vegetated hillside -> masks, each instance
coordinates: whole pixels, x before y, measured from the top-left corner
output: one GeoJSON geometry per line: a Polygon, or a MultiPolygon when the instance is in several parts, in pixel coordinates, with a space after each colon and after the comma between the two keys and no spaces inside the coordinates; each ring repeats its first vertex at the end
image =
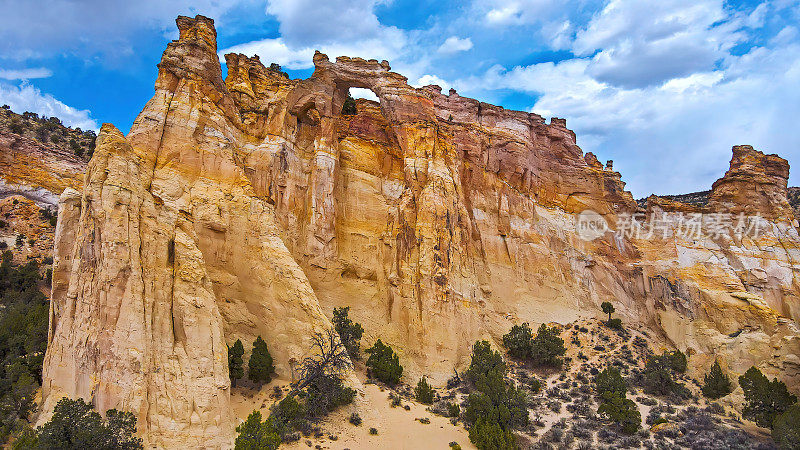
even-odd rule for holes
{"type": "Polygon", "coordinates": [[[39,144],[52,152],[63,156],[74,155],[86,161],[90,159],[95,145],[96,133],[92,130],[83,130],[66,126],[58,117],[39,116],[35,113],[27,112],[20,114],[13,112],[8,105],[3,105],[0,109],[0,135],[15,135],[36,140],[39,144]]]}
{"type": "MultiPolygon", "coordinates": [[[[699,206],[702,207],[707,206],[710,190],[702,191],[684,194],[666,195],[659,195],[658,197],[695,206],[699,206]]],[[[638,206],[643,209],[647,207],[647,197],[636,200],[638,206]]]]}

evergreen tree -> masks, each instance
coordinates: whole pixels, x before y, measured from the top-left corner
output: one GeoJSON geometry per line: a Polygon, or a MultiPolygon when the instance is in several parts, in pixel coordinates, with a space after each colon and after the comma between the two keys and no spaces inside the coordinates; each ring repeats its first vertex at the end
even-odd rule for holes
{"type": "Polygon", "coordinates": [[[419,381],[415,389],[415,398],[421,403],[429,405],[433,403],[434,397],[434,391],[432,387],[428,384],[424,375],[419,381]]]}
{"type": "Polygon", "coordinates": [[[560,368],[563,362],[561,357],[565,354],[566,350],[563,339],[560,338],[557,327],[548,327],[544,323],[538,329],[536,337],[532,340],[530,357],[533,363],[538,366],[547,366],[560,368]]]}
{"type": "Polygon", "coordinates": [[[521,325],[514,325],[509,332],[509,333],[503,336],[503,344],[506,348],[511,356],[520,359],[524,359],[529,357],[531,353],[532,342],[533,338],[531,329],[528,323],[524,323],[521,325]]]}
{"type": "Polygon", "coordinates": [[[517,448],[515,439],[513,433],[508,430],[503,430],[501,426],[496,422],[488,418],[481,418],[469,429],[469,437],[471,442],[480,450],[513,450],[517,448]]]}
{"type": "Polygon", "coordinates": [[[617,395],[612,397],[608,400],[603,402],[598,409],[598,414],[603,415],[607,417],[618,425],[623,433],[628,434],[633,434],[638,430],[641,424],[641,415],[637,407],[635,402],[622,396],[617,395]]]}
{"type": "Polygon", "coordinates": [[[622,377],[619,369],[615,367],[609,366],[597,375],[595,379],[595,387],[600,397],[604,399],[610,399],[616,396],[625,396],[627,391],[626,380],[622,377]]]}
{"type": "Polygon", "coordinates": [[[228,347],[228,360],[229,376],[231,381],[232,387],[236,387],[236,381],[244,376],[243,361],[244,348],[241,340],[237,339],[237,340],[232,347],[228,347]]]}
{"type": "Polygon", "coordinates": [[[360,340],[364,331],[361,325],[353,322],[348,316],[350,307],[344,307],[340,308],[334,308],[333,313],[333,321],[336,331],[339,335],[341,340],[351,359],[356,360],[360,359],[360,340]]]}
{"type": "Polygon", "coordinates": [[[47,449],[75,450],[92,449],[124,450],[143,449],[141,439],[135,437],[135,428],[136,418],[132,413],[113,410],[107,411],[107,420],[103,420],[99,413],[93,410],[91,404],[87,403],[81,399],[75,400],[63,398],[57,403],[51,420],[38,429],[38,448],[47,449]]]}
{"type": "Polygon", "coordinates": [[[250,380],[259,383],[269,383],[275,371],[272,358],[268,350],[267,345],[259,335],[253,344],[253,348],[248,365],[248,376],[250,380]]]}
{"type": "Polygon", "coordinates": [[[753,366],[743,375],[739,377],[739,384],[744,392],[746,403],[743,412],[743,417],[752,420],[758,425],[765,428],[772,428],[775,418],[797,402],[797,397],[789,393],[785,384],[776,378],[771,381],[759,370],[753,366]]]}
{"type": "Polygon", "coordinates": [[[723,372],[719,362],[715,360],[715,361],[711,368],[709,373],[704,376],[704,383],[701,389],[704,396],[713,399],[717,399],[726,396],[732,392],[732,383],[729,377],[723,372]]]}
{"type": "Polygon", "coordinates": [[[773,422],[772,437],[779,449],[784,450],[790,450],[800,449],[800,405],[794,404],[786,409],[783,413],[777,416],[773,422]]]}
{"type": "Polygon", "coordinates": [[[613,305],[613,304],[607,301],[601,304],[601,308],[604,313],[608,314],[608,319],[607,323],[611,323],[611,314],[616,311],[613,305]]]}
{"type": "Polygon", "coordinates": [[[353,115],[357,114],[357,110],[356,103],[352,96],[348,95],[343,105],[342,110],[342,115],[353,115]]]}
{"type": "Polygon", "coordinates": [[[397,384],[403,372],[403,369],[399,362],[399,358],[390,346],[382,343],[379,338],[374,346],[364,351],[370,355],[366,362],[366,367],[370,370],[371,374],[384,383],[391,385],[397,384]]]}
{"type": "Polygon", "coordinates": [[[239,425],[236,429],[238,435],[235,441],[235,450],[270,450],[277,449],[281,443],[281,439],[277,431],[272,422],[269,418],[262,422],[262,414],[258,411],[253,411],[248,417],[246,421],[239,425]]]}

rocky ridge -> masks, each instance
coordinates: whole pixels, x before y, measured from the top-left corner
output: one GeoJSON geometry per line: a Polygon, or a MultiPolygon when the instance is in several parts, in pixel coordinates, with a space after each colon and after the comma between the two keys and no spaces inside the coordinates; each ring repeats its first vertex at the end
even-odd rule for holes
{"type": "Polygon", "coordinates": [[[601,301],[612,300],[625,320],[643,324],[668,345],[690,353],[690,373],[705,372],[716,357],[735,375],[753,365],[800,388],[800,331],[798,327],[798,231],[787,200],[788,163],[745,146],[736,146],[730,171],[713,185],[707,206],[648,204],[649,211],[761,214],[759,235],[713,234],[685,237],[666,225],[672,233],[614,233],[638,207],[610,161],[605,167],[590,153],[584,155],[564,120],[500,108],[433,87],[413,88],[385,62],[315,54],[313,76],[295,81],[245,55],[225,55],[229,74],[222,80],[212,19],[178,17],[179,39],[169,44],[162,57],[155,92],[126,137],[109,123],[103,126],[81,190],[66,189],[61,196],[56,240],[49,342],[44,371],[43,395],[46,412],[63,395],[91,399],[100,411],[113,407],[135,412],[147,445],[228,447],[236,421],[231,412],[225,345],[262,335],[270,345],[280,375],[290,377],[292,364],[304,355],[311,332],[331,327],[326,315],[335,306],[350,306],[353,318],[367,325],[365,340],[380,337],[398,349],[411,377],[425,373],[438,384],[468,362],[471,344],[480,337],[497,342],[513,323],[569,322],[598,313],[601,301]],[[611,229],[588,241],[575,230],[575,213],[596,211],[611,229]],[[356,116],[339,114],[350,87],[371,88],[380,102],[358,101],[356,116]]]}

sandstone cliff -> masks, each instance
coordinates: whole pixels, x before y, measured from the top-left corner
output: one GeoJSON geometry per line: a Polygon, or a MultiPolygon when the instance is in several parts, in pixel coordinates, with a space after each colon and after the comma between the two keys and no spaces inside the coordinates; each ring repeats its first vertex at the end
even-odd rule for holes
{"type": "MultiPolygon", "coordinates": [[[[245,55],[226,55],[228,75],[223,81],[212,20],[200,16],[176,20],[181,36],[164,51],[154,94],[126,136],[104,124],[81,191],[67,190],[62,194],[56,243],[50,337],[44,372],[45,410],[63,395],[90,398],[101,411],[112,406],[136,412],[145,441],[155,446],[228,446],[234,430],[224,344],[264,336],[282,374],[289,374],[291,361],[303,357],[311,332],[331,327],[326,315],[335,306],[351,306],[351,315],[365,326],[367,343],[379,337],[397,347],[410,375],[426,374],[438,382],[467,363],[471,344],[478,338],[498,339],[514,323],[566,322],[599,313],[600,302],[613,301],[626,319],[644,323],[668,345],[690,352],[695,370],[706,370],[715,356],[737,373],[753,365],[800,388],[797,271],[800,239],[786,197],[787,162],[746,147],[735,147],[731,170],[714,185],[705,213],[763,212],[757,235],[711,233],[689,238],[673,233],[623,235],[609,231],[590,241],[576,232],[575,213],[592,210],[617,231],[638,207],[610,162],[604,167],[593,154],[584,155],[564,120],[500,108],[433,87],[413,88],[384,61],[314,55],[315,73],[307,80],[292,80],[245,55]],[[356,116],[339,114],[350,87],[371,88],[380,102],[359,101],[356,116]]],[[[678,201],[669,211],[696,212],[678,201]]]]}

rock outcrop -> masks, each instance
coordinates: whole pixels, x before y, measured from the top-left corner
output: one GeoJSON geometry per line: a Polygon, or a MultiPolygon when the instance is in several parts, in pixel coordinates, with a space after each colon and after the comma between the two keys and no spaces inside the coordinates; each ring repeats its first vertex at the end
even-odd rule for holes
{"type": "Polygon", "coordinates": [[[690,359],[697,370],[717,356],[738,373],[753,365],[800,388],[797,272],[800,239],[786,207],[786,163],[738,146],[729,173],[715,184],[708,206],[739,212],[763,211],[760,234],[712,233],[698,237],[667,233],[619,233],[638,208],[617,172],[580,149],[565,120],[500,108],[433,87],[413,88],[385,62],[314,54],[315,73],[307,80],[293,80],[246,55],[226,55],[228,76],[222,80],[212,19],[200,17],[177,19],[180,37],[164,51],[154,94],[126,136],[104,124],[81,191],[67,190],[62,196],[57,230],[50,340],[45,362],[43,392],[46,411],[63,395],[90,398],[101,411],[113,407],[134,411],[147,444],[166,447],[227,447],[233,432],[225,344],[264,336],[283,376],[291,372],[290,362],[305,355],[310,334],[331,327],[325,313],[338,306],[350,306],[353,319],[365,325],[368,344],[379,337],[397,348],[409,375],[426,374],[438,383],[467,364],[471,345],[478,338],[498,339],[515,323],[563,322],[599,313],[599,303],[612,300],[626,320],[643,322],[667,343],[699,356],[690,359]],[[575,230],[575,213],[595,211],[611,228],[590,241],[575,230]],[[372,89],[380,102],[358,100],[358,114],[343,117],[341,109],[350,87],[372,89]]]}

